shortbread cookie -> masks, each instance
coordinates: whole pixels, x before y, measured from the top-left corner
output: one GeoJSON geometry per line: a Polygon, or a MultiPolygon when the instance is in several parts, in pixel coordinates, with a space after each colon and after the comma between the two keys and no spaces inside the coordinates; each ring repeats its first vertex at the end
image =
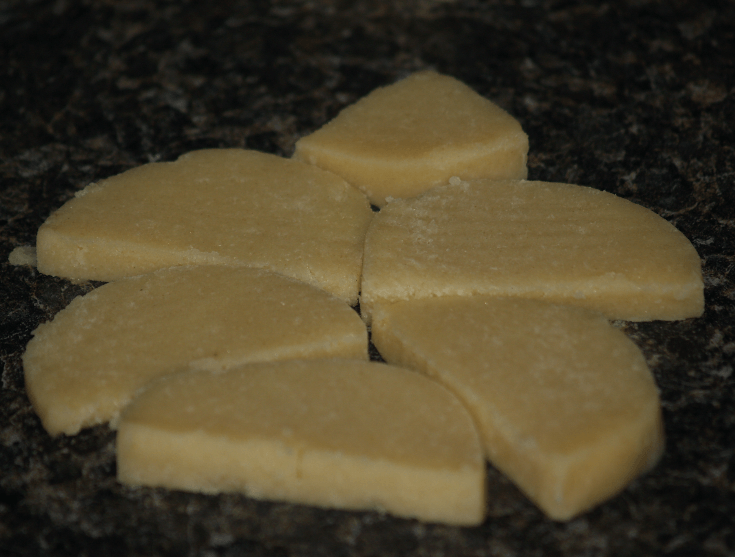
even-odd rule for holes
{"type": "Polygon", "coordinates": [[[49,217],[39,230],[37,240],[38,270],[44,273],[72,279],[110,281],[176,265],[212,264],[266,268],[317,286],[353,304],[357,301],[364,234],[372,215],[366,197],[339,177],[309,165],[263,153],[238,149],[214,149],[191,152],[174,162],[146,164],[89,186],[49,217]]]}
{"type": "Polygon", "coordinates": [[[455,176],[465,179],[484,177],[495,179],[525,179],[527,175],[528,138],[517,121],[505,111],[454,78],[426,70],[412,75],[392,85],[378,89],[342,111],[336,118],[317,131],[296,142],[294,157],[336,173],[365,192],[374,205],[383,206],[389,198],[412,197],[455,176]]]}
{"type": "Polygon", "coordinates": [[[442,382],[466,403],[479,426],[487,457],[552,519],[567,520],[618,492],[636,476],[655,464],[664,449],[663,428],[657,388],[640,350],[620,331],[612,327],[603,316],[585,309],[530,300],[480,296],[435,298],[377,305],[373,322],[371,338],[386,361],[414,368],[442,382]]]}
{"type": "Polygon", "coordinates": [[[481,522],[485,511],[485,471],[480,441],[473,422],[463,405],[445,388],[415,372],[383,364],[342,360],[309,360],[247,365],[222,373],[180,373],[153,383],[122,413],[117,440],[118,477],[121,482],[212,493],[237,490],[256,498],[282,500],[326,507],[379,510],[402,516],[469,526],[481,522]]]}
{"type": "Polygon", "coordinates": [[[490,181],[455,182],[436,188],[415,199],[393,201],[375,217],[366,237],[361,300],[361,308],[368,323],[373,306],[378,302],[435,296],[484,294],[527,297],[583,306],[600,311],[610,319],[643,320],[672,320],[700,316],[704,306],[700,259],[692,245],[674,226],[648,209],[605,192],[575,185],[525,181],[490,181]]]}
{"type": "Polygon", "coordinates": [[[23,358],[26,386],[29,397],[45,428],[52,434],[74,434],[84,427],[115,419],[137,390],[155,377],[173,372],[186,365],[217,370],[244,362],[300,358],[341,357],[367,359],[367,330],[357,313],[342,301],[316,288],[265,270],[211,266],[172,268],[107,284],[74,301],[51,321],[37,328],[23,358]]]}

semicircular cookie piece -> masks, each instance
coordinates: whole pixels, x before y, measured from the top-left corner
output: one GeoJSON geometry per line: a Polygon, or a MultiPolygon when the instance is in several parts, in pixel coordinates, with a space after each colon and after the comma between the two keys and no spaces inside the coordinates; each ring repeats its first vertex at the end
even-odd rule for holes
{"type": "Polygon", "coordinates": [[[517,121],[505,111],[454,78],[429,71],[422,71],[412,75],[394,84],[378,89],[344,109],[337,117],[315,132],[302,138],[296,143],[294,157],[334,172],[365,192],[373,205],[384,206],[388,197],[399,198],[412,197],[455,176],[465,179],[484,177],[496,179],[525,179],[527,175],[528,138],[517,121]]]}
{"type": "Polygon", "coordinates": [[[400,516],[471,526],[482,522],[485,510],[485,469],[480,442],[473,421],[463,405],[445,388],[415,372],[379,363],[339,360],[311,360],[248,365],[220,373],[184,372],[156,381],[131,403],[121,417],[117,439],[118,479],[124,483],[212,493],[237,490],[254,497],[329,507],[380,510],[400,516]]]}
{"type": "Polygon", "coordinates": [[[369,323],[372,306],[380,302],[433,296],[482,294],[526,297],[587,307],[601,312],[611,319],[641,320],[671,320],[700,316],[704,307],[700,257],[686,237],[667,221],[646,208],[608,193],[588,187],[546,182],[477,180],[437,187],[414,199],[393,201],[376,215],[366,235],[360,308],[369,323]]]}
{"type": "Polygon", "coordinates": [[[266,268],[322,288],[354,305],[358,295],[364,233],[373,214],[365,196],[336,175],[302,163],[273,155],[241,149],[210,149],[187,153],[174,162],[150,163],[88,186],[49,217],[39,230],[37,238],[38,269],[43,273],[72,279],[110,281],[176,265],[211,264],[266,268]]]}
{"type": "Polygon", "coordinates": [[[478,424],[488,459],[506,475],[551,518],[565,521],[620,491],[632,479],[655,464],[663,451],[664,441],[662,420],[657,388],[639,348],[620,331],[611,326],[603,316],[582,308],[549,304],[533,300],[479,296],[434,298],[377,305],[373,319],[372,339],[382,356],[390,363],[414,368],[442,382],[466,404],[478,424]]]}
{"type": "Polygon", "coordinates": [[[104,285],[84,296],[75,299],[51,321],[37,327],[23,357],[26,389],[35,410],[50,434],[74,434],[84,427],[116,419],[120,411],[140,388],[153,378],[169,373],[187,365],[210,369],[221,369],[244,362],[300,358],[345,357],[367,359],[367,330],[357,313],[345,303],[319,289],[265,270],[211,266],[170,268],[104,285]]]}

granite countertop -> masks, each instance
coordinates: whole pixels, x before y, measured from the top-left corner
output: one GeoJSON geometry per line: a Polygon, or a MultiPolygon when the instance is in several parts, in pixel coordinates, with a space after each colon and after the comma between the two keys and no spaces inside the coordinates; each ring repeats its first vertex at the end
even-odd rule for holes
{"type": "Polygon", "coordinates": [[[0,554],[13,556],[186,555],[369,556],[735,555],[735,161],[735,5],[731,2],[646,1],[579,3],[529,0],[285,1],[5,1],[0,4],[0,357],[0,554]],[[172,160],[184,152],[203,147],[246,147],[289,156],[297,139],[321,126],[342,108],[375,88],[427,67],[460,79],[516,116],[530,137],[529,178],[594,186],[648,207],[674,224],[691,240],[702,258],[707,307],[703,317],[679,322],[618,323],[642,349],[660,387],[668,444],[660,464],[609,501],[566,524],[549,521],[492,467],[488,468],[488,519],[478,528],[459,528],[399,519],[371,512],[344,512],[254,500],[238,495],[211,496],[123,486],[115,482],[114,433],[104,425],[70,437],[49,438],[33,412],[24,389],[21,356],[34,328],[95,284],[73,284],[6,261],[13,247],[35,244],[35,232],[48,214],[88,183],[153,160],[172,160]]]}

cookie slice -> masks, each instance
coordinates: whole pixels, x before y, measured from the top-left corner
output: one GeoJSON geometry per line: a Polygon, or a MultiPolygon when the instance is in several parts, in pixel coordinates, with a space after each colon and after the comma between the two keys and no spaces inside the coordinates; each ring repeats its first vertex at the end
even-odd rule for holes
{"type": "Polygon", "coordinates": [[[176,265],[211,264],[265,268],[293,277],[323,289],[354,305],[357,301],[364,235],[372,214],[365,196],[337,176],[306,164],[259,152],[237,149],[213,149],[187,153],[174,162],[146,164],[87,187],[50,216],[40,228],[37,237],[38,270],[44,273],[71,279],[110,281],[176,265]]]}
{"type": "Polygon", "coordinates": [[[675,227],[652,211],[606,192],[576,185],[527,181],[451,181],[416,198],[392,202],[376,215],[366,237],[361,300],[361,310],[369,323],[372,308],[379,302],[435,296],[484,294],[533,298],[582,306],[602,312],[609,318],[639,321],[680,319],[702,315],[704,303],[700,258],[691,243],[675,227]]]}
{"type": "Polygon", "coordinates": [[[186,365],[217,370],[245,362],[299,358],[341,357],[367,359],[367,330],[357,313],[342,301],[314,287],[264,270],[210,266],[172,268],[107,284],[73,301],[51,321],[38,327],[23,356],[26,387],[29,397],[45,428],[52,434],[73,434],[85,427],[115,419],[137,391],[153,378],[177,370],[186,365]]]}
{"type": "Polygon", "coordinates": [[[622,490],[632,479],[655,464],[664,449],[664,437],[658,391],[640,350],[620,331],[612,327],[602,315],[580,308],[549,304],[533,300],[479,296],[434,298],[377,305],[373,319],[372,340],[386,361],[416,369],[442,382],[466,404],[478,424],[488,459],[508,477],[551,518],[566,521],[622,490]]]}
{"type": "Polygon", "coordinates": [[[473,525],[482,521],[485,511],[484,464],[477,430],[463,405],[441,385],[412,371],[376,363],[340,360],[312,360],[247,365],[221,373],[194,372],[171,375],[152,384],[126,409],[121,418],[117,438],[117,469],[120,482],[210,493],[230,491],[243,492],[255,498],[272,499],[326,507],[379,510],[400,516],[461,525],[473,525]]]}
{"type": "Polygon", "coordinates": [[[455,176],[467,179],[482,177],[497,179],[526,179],[528,139],[517,120],[458,80],[432,71],[424,71],[412,75],[392,85],[378,89],[346,108],[331,122],[296,143],[294,158],[334,172],[364,191],[373,204],[382,207],[388,199],[412,197],[455,176]]]}

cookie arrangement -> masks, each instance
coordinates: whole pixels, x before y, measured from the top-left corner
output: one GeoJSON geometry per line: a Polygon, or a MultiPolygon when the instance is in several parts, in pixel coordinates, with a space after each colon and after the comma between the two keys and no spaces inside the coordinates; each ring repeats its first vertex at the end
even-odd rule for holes
{"type": "MultiPolygon", "coordinates": [[[[39,271],[74,279],[116,280],[81,299],[104,295],[119,284],[154,283],[164,276],[192,277],[184,295],[169,287],[135,309],[133,299],[142,289],[110,294],[110,322],[152,341],[153,382],[134,384],[110,412],[65,428],[45,425],[50,433],[72,433],[89,424],[111,420],[125,435],[126,450],[118,454],[121,481],[212,492],[237,489],[255,496],[346,508],[372,508],[421,519],[468,525],[482,522],[484,510],[482,455],[502,470],[550,517],[564,521],[611,496],[658,460],[664,444],[657,391],[638,349],[605,319],[679,319],[702,314],[702,283],[697,252],[675,228],[652,212],[609,194],[578,186],[526,181],[527,138],[513,118],[454,79],[425,71],[374,93],[342,112],[332,123],[298,142],[294,161],[243,150],[212,150],[187,154],[177,162],[146,165],[86,188],[40,227],[37,247],[39,271]],[[379,415],[391,423],[394,413],[406,440],[418,438],[435,452],[396,454],[380,444],[391,436],[376,428],[369,442],[338,444],[357,427],[326,402],[315,403],[315,393],[350,399],[366,392],[326,387],[346,374],[370,373],[361,361],[338,352],[347,325],[335,325],[318,341],[327,348],[311,351],[286,348],[287,325],[273,321],[274,307],[285,306],[295,335],[315,312],[331,323],[324,304],[355,304],[361,281],[360,310],[385,361],[421,372],[409,374],[420,392],[440,388],[447,405],[460,405],[471,418],[458,436],[469,439],[467,457],[447,464],[440,457],[457,417],[432,425],[418,417],[442,411],[422,394],[383,406],[379,415]],[[230,292],[232,283],[259,293],[246,267],[258,267],[260,280],[279,282],[283,274],[309,284],[306,304],[273,295],[269,307],[259,294],[237,311],[250,316],[230,344],[195,353],[197,328],[216,339],[231,324],[216,315],[233,307],[234,299],[211,311],[203,275],[231,273],[220,288],[230,292]],[[300,394],[298,399],[272,395],[271,412],[280,429],[239,437],[223,424],[237,421],[238,412],[270,389],[300,394]],[[171,420],[165,412],[151,414],[178,384],[181,373],[216,389],[207,405],[180,405],[188,420],[171,420]],[[249,355],[231,353],[245,339],[267,328],[283,344],[249,355]],[[288,409],[313,405],[309,420],[326,420],[333,434],[315,437],[299,428],[305,420],[288,409]],[[269,379],[258,387],[243,386],[240,400],[230,382],[244,385],[255,366],[269,379]],[[161,364],[156,346],[170,341],[179,360],[161,364]],[[192,336],[176,349],[176,324],[188,320],[192,336]],[[211,464],[192,464],[194,480],[160,479],[185,477],[191,453],[211,464]],[[128,323],[116,319],[116,307],[132,308],[128,323]],[[186,310],[198,304],[210,321],[202,321],[186,310]],[[315,479],[328,470],[338,486],[315,479]],[[148,314],[148,330],[131,321],[148,314]],[[136,277],[144,273],[173,266],[187,267],[136,277]],[[222,457],[231,450],[242,456],[235,461],[222,457]],[[383,208],[374,217],[367,201],[383,208]],[[437,477],[447,481],[436,492],[437,477]]],[[[42,419],[64,390],[79,407],[96,409],[95,382],[121,359],[136,370],[136,342],[98,328],[94,303],[78,302],[38,329],[23,359],[29,396],[42,419]],[[69,388],[56,345],[71,346],[69,358],[83,360],[95,349],[101,362],[77,377],[80,388],[69,388]],[[52,329],[77,341],[47,340],[52,329]],[[86,388],[90,399],[74,400],[86,388]],[[40,367],[38,353],[49,354],[40,367]]],[[[367,332],[360,320],[350,334],[366,355],[367,332]]],[[[396,368],[371,364],[382,377],[396,368]]],[[[390,379],[365,391],[392,388],[390,379]]],[[[382,395],[374,394],[375,405],[386,403],[382,395]]],[[[194,402],[202,389],[191,387],[194,402]]]]}

